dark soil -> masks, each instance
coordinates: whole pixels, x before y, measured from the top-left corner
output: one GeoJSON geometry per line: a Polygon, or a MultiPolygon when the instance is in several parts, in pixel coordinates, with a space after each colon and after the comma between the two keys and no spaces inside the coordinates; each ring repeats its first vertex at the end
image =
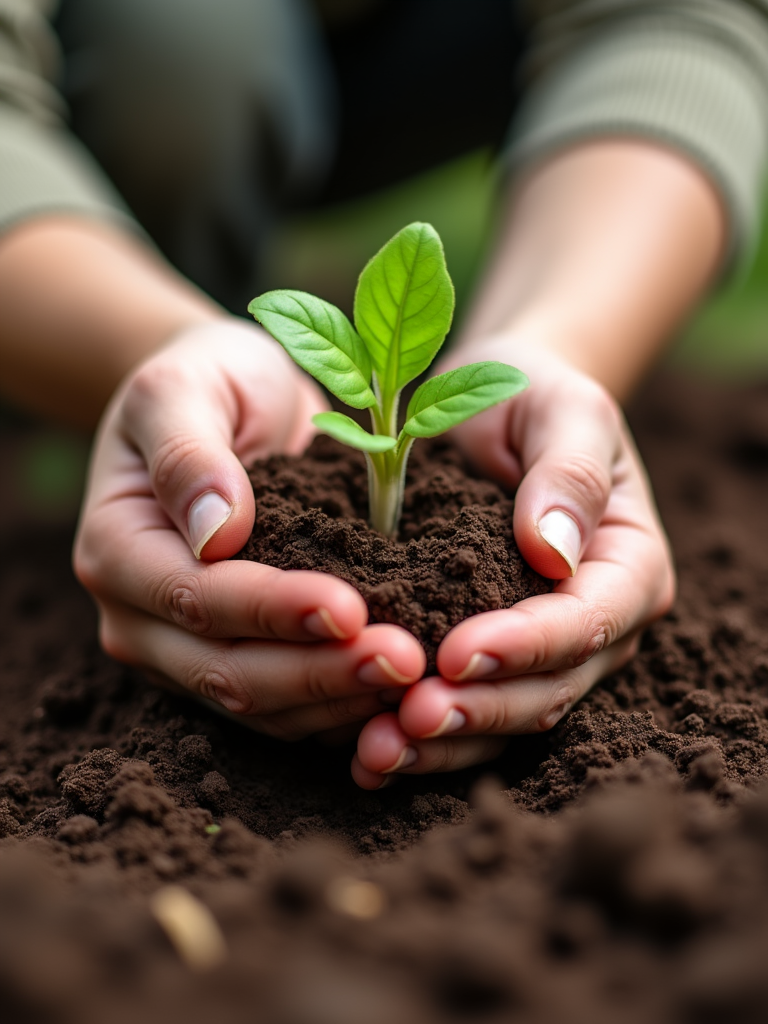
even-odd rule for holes
{"type": "Polygon", "coordinates": [[[254,466],[250,473],[256,501],[255,530],[241,557],[288,569],[312,569],[340,576],[358,588],[367,602],[370,621],[397,623],[410,630],[421,641],[427,653],[429,674],[434,674],[436,648],[451,627],[471,615],[509,606],[524,598],[550,591],[552,584],[531,570],[519,554],[512,531],[513,498],[492,482],[472,477],[457,450],[441,440],[416,445],[410,457],[398,538],[392,541],[367,526],[368,482],[364,456],[320,435],[301,458],[273,457],[254,466]]]}
{"type": "Polygon", "coordinates": [[[11,1024],[244,1021],[284,1024],[430,1024],[434,1022],[761,1024],[768,1018],[768,787],[768,541],[768,385],[733,390],[670,380],[654,384],[633,417],[679,562],[680,597],[674,612],[650,630],[634,663],[599,686],[549,735],[513,740],[484,783],[488,767],[446,776],[406,779],[379,794],[358,792],[348,777],[349,752],[264,740],[188,701],[161,694],[98,651],[93,609],[68,572],[69,532],[16,527],[1,538],[0,667],[4,700],[0,742],[0,1011],[11,1024]],[[150,896],[169,883],[182,886],[210,908],[227,942],[224,961],[207,971],[189,966],[150,911],[150,896]]]}

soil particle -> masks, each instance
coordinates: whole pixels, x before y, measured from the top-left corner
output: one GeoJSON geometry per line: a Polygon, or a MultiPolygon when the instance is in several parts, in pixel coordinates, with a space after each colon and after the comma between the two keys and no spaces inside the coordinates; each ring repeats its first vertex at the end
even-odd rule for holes
{"type": "MultiPolygon", "coordinates": [[[[155,691],[135,672],[114,663],[97,649],[94,609],[69,574],[68,532],[33,533],[22,525],[0,538],[0,669],[4,698],[0,735],[0,1000],[3,1019],[43,1024],[257,1022],[284,1024],[519,1022],[523,1024],[760,1024],[768,1018],[768,718],[768,554],[764,523],[768,492],[768,387],[722,389],[663,379],[639,403],[633,417],[679,564],[680,596],[673,612],[647,631],[634,662],[599,685],[548,735],[515,738],[493,765],[448,775],[406,779],[382,793],[358,792],[348,778],[349,751],[278,743],[248,731],[196,704],[155,691]],[[224,934],[228,958],[216,969],[195,971],[183,962],[152,914],[148,897],[167,884],[182,885],[209,908],[224,934]],[[376,895],[365,916],[350,911],[349,891],[376,895]]],[[[364,526],[364,476],[322,442],[312,448],[310,472],[277,460],[278,499],[259,492],[258,532],[266,544],[290,513],[301,521],[284,546],[298,563],[312,547],[326,553],[329,572],[344,551],[354,556],[355,583],[384,617],[387,600],[416,606],[412,626],[429,646],[451,619],[429,620],[427,594],[452,590],[466,608],[470,600],[507,603],[508,567],[482,567],[487,549],[509,558],[509,498],[487,481],[464,482],[453,455],[430,484],[415,451],[406,511],[419,492],[426,512],[393,546],[364,526]],[[382,554],[391,576],[378,596],[365,560],[382,554]],[[398,566],[420,566],[398,591],[398,566]],[[451,518],[465,531],[452,543],[444,533],[451,518]],[[309,498],[315,474],[328,496],[309,498]],[[352,529],[339,531],[338,516],[353,516],[352,529]]]]}

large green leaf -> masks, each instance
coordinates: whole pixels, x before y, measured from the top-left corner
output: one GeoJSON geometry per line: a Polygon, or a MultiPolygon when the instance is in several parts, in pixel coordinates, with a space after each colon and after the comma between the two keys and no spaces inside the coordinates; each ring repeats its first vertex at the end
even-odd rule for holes
{"type": "Polygon", "coordinates": [[[285,348],[297,364],[308,372],[338,398],[354,408],[363,409],[373,406],[377,401],[370,385],[372,369],[368,351],[348,319],[337,307],[308,293],[292,290],[275,290],[262,294],[249,303],[248,310],[285,348]]]}
{"type": "Polygon", "coordinates": [[[371,434],[349,417],[337,412],[325,412],[314,415],[312,421],[320,431],[349,446],[364,452],[375,453],[390,450],[396,446],[396,439],[386,435],[377,435],[371,434]]]}
{"type": "Polygon", "coordinates": [[[492,361],[471,364],[455,369],[428,380],[417,389],[408,406],[403,432],[414,437],[430,437],[438,435],[480,412],[513,396],[528,386],[529,381],[525,374],[508,364],[492,361]]]}
{"type": "Polygon", "coordinates": [[[354,315],[357,330],[367,346],[385,404],[429,366],[443,342],[451,324],[454,305],[454,289],[447,270],[442,244],[436,230],[429,224],[413,223],[401,230],[370,260],[361,274],[355,296],[354,315]]]}

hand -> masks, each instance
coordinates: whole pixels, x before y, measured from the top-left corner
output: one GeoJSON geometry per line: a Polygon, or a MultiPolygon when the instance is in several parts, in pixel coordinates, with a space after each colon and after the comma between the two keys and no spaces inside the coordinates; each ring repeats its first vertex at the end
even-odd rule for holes
{"type": "Polygon", "coordinates": [[[644,471],[620,411],[605,390],[552,353],[528,351],[502,335],[472,349],[471,359],[501,359],[521,367],[531,378],[531,387],[508,403],[466,422],[454,432],[455,439],[479,469],[517,489],[514,517],[514,534],[524,558],[542,575],[559,580],[551,594],[529,598],[511,608],[477,615],[459,624],[444,638],[437,655],[438,676],[423,680],[407,690],[397,714],[387,712],[371,720],[361,732],[351,772],[360,786],[379,789],[394,772],[420,773],[458,769],[497,756],[507,735],[548,730],[602,677],[618,668],[637,650],[639,631],[669,608],[674,594],[674,576],[670,554],[644,471]]]}
{"type": "Polygon", "coordinates": [[[254,496],[243,465],[274,452],[300,453],[312,437],[311,416],[326,407],[320,392],[261,328],[225,318],[186,331],[140,366],[119,389],[104,417],[98,436],[74,555],[76,574],[98,601],[102,646],[115,658],[144,667],[170,687],[215,702],[260,731],[287,739],[354,728],[386,706],[379,692],[420,678],[426,661],[416,640],[396,625],[367,626],[367,608],[360,594],[350,585],[327,574],[283,570],[247,561],[225,561],[245,545],[254,524],[254,496]]]}

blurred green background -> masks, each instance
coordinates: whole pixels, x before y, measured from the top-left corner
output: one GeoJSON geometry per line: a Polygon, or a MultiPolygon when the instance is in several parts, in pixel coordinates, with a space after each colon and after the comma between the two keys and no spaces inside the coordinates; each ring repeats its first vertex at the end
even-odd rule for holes
{"type": "MultiPolygon", "coordinates": [[[[416,219],[432,222],[444,240],[448,265],[456,287],[458,320],[466,306],[483,257],[492,217],[497,183],[489,153],[477,152],[374,196],[335,208],[307,214],[285,224],[275,240],[267,287],[293,287],[312,291],[349,310],[358,273],[370,256],[403,225],[416,219]]],[[[713,296],[681,333],[666,357],[669,364],[692,371],[734,380],[768,373],[768,231],[764,226],[753,262],[713,296]]],[[[89,440],[73,432],[31,424],[8,410],[0,410],[0,462],[4,466],[6,500],[0,514],[0,528],[9,515],[36,521],[57,522],[75,515],[83,484],[89,440]]]]}

